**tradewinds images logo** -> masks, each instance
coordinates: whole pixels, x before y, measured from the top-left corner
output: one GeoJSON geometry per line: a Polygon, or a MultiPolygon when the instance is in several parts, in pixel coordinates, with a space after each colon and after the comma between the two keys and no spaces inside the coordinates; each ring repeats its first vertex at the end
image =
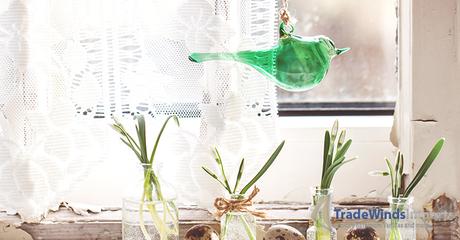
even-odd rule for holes
{"type": "Polygon", "coordinates": [[[374,220],[389,220],[394,219],[403,220],[407,218],[408,217],[406,212],[404,211],[398,210],[394,211],[390,211],[380,208],[374,208],[370,209],[356,209],[358,210],[352,212],[350,211],[343,211],[343,209],[334,209],[336,219],[344,219],[351,220],[349,219],[374,220]]]}

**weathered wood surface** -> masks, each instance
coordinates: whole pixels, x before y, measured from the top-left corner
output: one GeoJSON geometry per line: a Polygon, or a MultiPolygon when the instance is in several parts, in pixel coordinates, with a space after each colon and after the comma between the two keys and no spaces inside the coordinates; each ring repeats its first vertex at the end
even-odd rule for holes
{"type": "MultiPolygon", "coordinates": [[[[405,155],[406,162],[414,174],[422,165],[430,149],[438,138],[445,137],[446,143],[438,158],[431,168],[423,181],[412,194],[417,199],[427,200],[427,198],[448,193],[452,198],[460,199],[460,189],[458,185],[460,177],[460,162],[458,158],[460,151],[460,140],[458,136],[460,132],[460,125],[458,121],[460,114],[459,78],[460,74],[460,0],[452,0],[435,1],[429,0],[398,0],[398,14],[399,28],[398,39],[399,65],[399,80],[400,86],[397,116],[398,136],[393,140],[405,155]]],[[[433,222],[433,231],[427,231],[427,235],[419,235],[419,239],[459,239],[458,227],[458,211],[454,219],[433,222]]],[[[454,200],[450,206],[457,205],[454,200]]],[[[414,204],[423,204],[418,201],[414,204]]]]}
{"type": "Polygon", "coordinates": [[[429,205],[425,207],[425,211],[431,213],[435,213],[434,218],[432,222],[432,229],[429,238],[438,240],[460,240],[460,223],[459,225],[460,206],[459,208],[460,203],[453,198],[448,197],[444,194],[437,198],[432,201],[429,205]]]}
{"type": "MultiPolygon", "coordinates": [[[[121,209],[106,209],[98,213],[80,210],[75,211],[68,207],[62,207],[59,211],[50,213],[40,224],[25,223],[19,224],[19,216],[9,216],[4,213],[0,214],[1,229],[0,234],[0,240],[27,240],[31,239],[40,240],[75,240],[79,239],[90,240],[106,240],[121,239],[121,209]]],[[[308,204],[277,202],[279,203],[261,203],[256,206],[258,210],[263,210],[268,213],[268,218],[258,221],[265,229],[272,225],[281,223],[290,225],[305,233],[309,225],[308,204]]],[[[180,212],[180,239],[182,239],[186,231],[191,227],[197,224],[207,224],[219,231],[219,222],[215,220],[212,214],[206,210],[196,207],[181,207],[180,212]]],[[[441,240],[448,239],[460,239],[458,220],[458,214],[451,219],[434,219],[429,239],[441,240]]],[[[364,210],[377,207],[384,207],[388,205],[381,199],[363,199],[349,198],[340,202],[336,207],[344,211],[354,212],[358,209],[364,210]]],[[[379,220],[334,220],[334,224],[338,231],[339,239],[343,239],[347,229],[353,226],[363,224],[374,227],[379,235],[384,239],[384,222],[379,220]]],[[[431,212],[441,212],[458,213],[458,203],[454,200],[441,196],[433,201],[424,211],[431,212]]]]}
{"type": "MultiPolygon", "coordinates": [[[[59,211],[50,213],[41,223],[37,224],[25,223],[18,225],[18,228],[24,231],[36,240],[40,239],[45,240],[64,240],[91,239],[104,240],[121,239],[121,213],[120,209],[105,210],[97,214],[89,212],[79,211],[80,215],[75,214],[70,208],[62,207],[59,211]]],[[[298,229],[302,232],[305,232],[309,225],[308,214],[308,204],[290,203],[263,203],[257,204],[257,209],[267,211],[268,217],[258,222],[266,228],[272,225],[281,223],[290,225],[298,229]]],[[[196,207],[182,207],[180,210],[180,238],[182,239],[186,231],[191,227],[197,224],[207,224],[219,230],[219,223],[209,211],[196,207]]],[[[366,208],[385,205],[383,201],[366,200],[367,201],[349,199],[343,202],[346,204],[337,206],[347,211],[362,208],[366,208]],[[356,203],[365,203],[361,205],[356,203]]],[[[359,224],[359,221],[335,221],[335,224],[340,234],[344,234],[347,228],[355,224],[359,224]]],[[[3,223],[18,224],[19,218],[16,216],[9,216],[1,213],[0,218],[3,223]]],[[[0,231],[0,240],[4,239],[0,231]]],[[[379,223],[383,227],[383,223],[379,223]]]]}

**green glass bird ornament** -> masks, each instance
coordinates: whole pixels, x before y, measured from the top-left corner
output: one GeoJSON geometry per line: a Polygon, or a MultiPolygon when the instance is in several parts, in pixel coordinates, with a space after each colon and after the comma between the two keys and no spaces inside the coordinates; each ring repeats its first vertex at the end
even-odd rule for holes
{"type": "Polygon", "coordinates": [[[283,23],[280,28],[280,37],[278,45],[271,49],[256,51],[242,51],[234,53],[193,53],[188,57],[191,61],[199,63],[207,61],[224,60],[231,61],[235,61],[246,64],[252,67],[275,82],[280,87],[289,91],[303,91],[311,89],[318,85],[322,81],[326,75],[330,66],[331,60],[335,57],[344,53],[350,48],[336,48],[332,40],[324,36],[308,37],[304,37],[293,35],[293,27],[287,32],[283,23]]]}

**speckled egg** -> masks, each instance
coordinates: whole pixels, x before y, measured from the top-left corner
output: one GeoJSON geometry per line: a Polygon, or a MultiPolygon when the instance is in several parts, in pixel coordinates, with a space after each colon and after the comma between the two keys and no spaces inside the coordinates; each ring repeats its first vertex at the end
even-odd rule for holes
{"type": "Polygon", "coordinates": [[[345,238],[347,240],[379,240],[379,238],[376,232],[372,227],[364,226],[357,226],[350,228],[347,232],[347,234],[345,238]]]}
{"type": "Polygon", "coordinates": [[[217,232],[211,227],[207,225],[196,225],[191,228],[186,232],[184,240],[219,240],[219,236],[217,232]]]}
{"type": "Polygon", "coordinates": [[[265,234],[264,239],[265,240],[305,240],[305,238],[301,232],[294,228],[290,226],[286,225],[275,225],[271,227],[270,227],[265,234]]]}

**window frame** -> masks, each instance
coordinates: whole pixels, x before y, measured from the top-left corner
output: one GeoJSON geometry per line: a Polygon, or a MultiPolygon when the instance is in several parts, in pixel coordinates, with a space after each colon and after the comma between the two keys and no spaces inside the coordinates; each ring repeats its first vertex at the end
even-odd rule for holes
{"type": "Polygon", "coordinates": [[[396,102],[328,102],[306,103],[299,103],[293,102],[291,103],[283,102],[278,103],[278,108],[279,116],[283,117],[298,116],[390,116],[394,114],[396,102]]]}

